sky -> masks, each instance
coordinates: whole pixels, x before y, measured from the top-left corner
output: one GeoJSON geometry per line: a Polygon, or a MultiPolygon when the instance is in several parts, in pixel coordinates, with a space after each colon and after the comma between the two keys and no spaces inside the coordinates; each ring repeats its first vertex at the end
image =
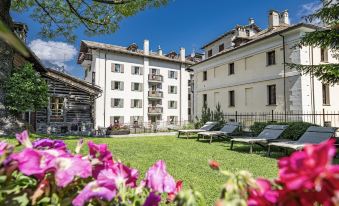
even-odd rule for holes
{"type": "Polygon", "coordinates": [[[142,49],[144,39],[149,39],[151,50],[156,51],[159,44],[165,53],[173,50],[178,52],[180,47],[185,47],[187,55],[194,50],[199,51],[201,46],[217,37],[227,31],[234,28],[237,24],[243,25],[248,23],[248,18],[254,18],[257,25],[263,29],[267,28],[268,20],[268,11],[274,9],[279,11],[288,10],[292,24],[298,23],[302,21],[301,17],[315,11],[320,5],[320,0],[244,0],[240,1],[228,0],[170,0],[169,4],[163,7],[155,9],[150,9],[140,12],[134,16],[127,18],[120,22],[120,29],[116,32],[112,34],[92,36],[90,37],[85,35],[82,29],[76,31],[77,39],[74,44],[68,44],[63,38],[51,39],[45,39],[38,35],[40,28],[40,24],[31,20],[29,12],[21,13],[12,13],[13,20],[26,23],[29,29],[27,41],[28,45],[47,66],[53,65],[64,66],[67,72],[79,78],[83,78],[84,72],[80,65],[76,63],[81,40],[88,40],[117,45],[126,46],[132,43],[137,43],[142,49]]]}

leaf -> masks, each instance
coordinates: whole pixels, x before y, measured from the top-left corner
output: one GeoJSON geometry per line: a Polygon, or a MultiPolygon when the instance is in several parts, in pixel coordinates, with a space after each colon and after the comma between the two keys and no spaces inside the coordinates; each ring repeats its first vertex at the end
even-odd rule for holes
{"type": "Polygon", "coordinates": [[[12,199],[18,202],[20,206],[25,206],[29,204],[29,200],[26,193],[22,194],[24,195],[18,196],[12,199]]]}
{"type": "Polygon", "coordinates": [[[0,38],[10,45],[11,46],[23,55],[27,57],[29,56],[29,53],[26,48],[24,44],[17,38],[13,32],[11,32],[9,28],[0,20],[0,38]]]}

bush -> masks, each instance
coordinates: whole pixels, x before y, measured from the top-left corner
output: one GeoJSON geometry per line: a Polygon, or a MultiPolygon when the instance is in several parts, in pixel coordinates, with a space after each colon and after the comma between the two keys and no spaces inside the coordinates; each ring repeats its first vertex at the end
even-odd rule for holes
{"type": "Polygon", "coordinates": [[[288,139],[295,140],[299,139],[306,130],[311,126],[319,126],[314,124],[306,122],[255,122],[250,128],[252,132],[253,132],[255,136],[259,135],[260,132],[268,125],[274,124],[277,125],[288,125],[288,127],[284,132],[281,137],[283,139],[288,139]]]}

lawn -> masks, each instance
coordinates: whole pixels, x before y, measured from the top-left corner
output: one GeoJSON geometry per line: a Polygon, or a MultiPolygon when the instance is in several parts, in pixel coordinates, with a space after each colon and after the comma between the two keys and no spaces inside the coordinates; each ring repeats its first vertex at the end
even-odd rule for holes
{"type": "MultiPolygon", "coordinates": [[[[176,179],[180,179],[184,181],[184,188],[188,188],[191,186],[202,193],[206,198],[208,205],[212,205],[219,195],[220,188],[224,182],[224,177],[216,172],[210,169],[207,162],[211,159],[217,160],[221,165],[222,168],[230,171],[247,170],[253,173],[256,177],[260,176],[268,178],[272,178],[277,176],[277,162],[275,158],[269,158],[265,156],[265,152],[259,148],[255,148],[253,154],[248,153],[249,147],[245,145],[237,144],[231,152],[229,142],[213,142],[211,145],[206,142],[199,142],[194,139],[179,139],[173,136],[160,136],[156,137],[110,138],[90,138],[96,143],[104,143],[108,145],[115,158],[139,170],[142,178],[148,168],[155,162],[160,159],[165,160],[169,173],[176,179]]],[[[70,149],[74,148],[77,142],[77,138],[64,138],[70,149]]],[[[82,152],[87,153],[87,147],[83,147],[82,152]]],[[[10,139],[11,142],[16,140],[10,139]]]]}

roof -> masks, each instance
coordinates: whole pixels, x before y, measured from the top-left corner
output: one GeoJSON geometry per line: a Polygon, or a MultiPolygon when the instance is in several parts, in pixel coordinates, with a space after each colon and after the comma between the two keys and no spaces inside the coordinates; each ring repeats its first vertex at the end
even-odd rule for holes
{"type": "MultiPolygon", "coordinates": [[[[87,53],[89,48],[90,49],[100,49],[109,51],[114,52],[132,55],[139,56],[147,57],[161,60],[174,62],[179,63],[193,64],[195,63],[190,61],[184,60],[186,61],[181,61],[179,56],[174,57],[176,58],[171,58],[164,55],[159,55],[158,53],[152,52],[151,51],[149,55],[145,54],[143,50],[138,49],[135,51],[128,50],[128,47],[118,46],[119,45],[114,45],[103,43],[95,42],[84,40],[81,41],[80,49],[79,58],[83,52],[87,53]]],[[[81,61],[78,57],[78,65],[79,63],[80,65],[81,61]]]]}
{"type": "Polygon", "coordinates": [[[242,26],[240,25],[236,25],[236,27],[235,28],[224,33],[213,40],[209,42],[202,46],[202,50],[203,49],[219,40],[228,35],[231,34],[236,31],[236,28],[241,27],[252,27],[258,31],[261,31],[260,27],[258,26],[254,23],[252,24],[242,26]]]}
{"type": "Polygon", "coordinates": [[[96,96],[98,96],[102,91],[100,88],[100,87],[93,85],[83,80],[79,79],[75,77],[59,71],[57,71],[53,69],[47,69],[47,72],[41,74],[43,75],[43,76],[54,79],[58,81],[60,81],[72,86],[73,86],[81,90],[96,96]]]}
{"type": "Polygon", "coordinates": [[[249,41],[237,47],[227,49],[211,57],[193,65],[194,66],[203,63],[220,56],[234,51],[252,44],[266,39],[274,36],[279,35],[285,32],[302,27],[304,27],[312,29],[323,29],[325,28],[321,27],[315,25],[303,23],[298,23],[300,24],[290,25],[286,25],[286,24],[276,27],[263,30],[252,36],[251,36],[249,41]]]}

